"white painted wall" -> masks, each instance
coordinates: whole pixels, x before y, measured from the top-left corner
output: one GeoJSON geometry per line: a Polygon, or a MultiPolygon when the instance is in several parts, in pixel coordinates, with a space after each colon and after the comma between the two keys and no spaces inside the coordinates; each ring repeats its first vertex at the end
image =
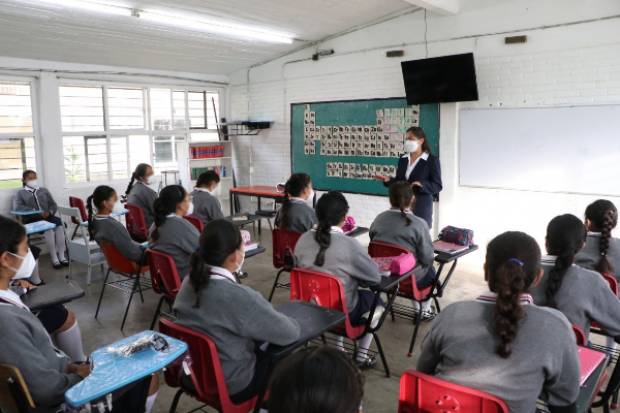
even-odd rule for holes
{"type": "MultiPolygon", "coordinates": [[[[67,205],[69,195],[75,195],[85,199],[99,183],[92,184],[88,183],[67,185],[64,178],[64,167],[58,87],[61,81],[72,80],[87,80],[134,85],[169,86],[209,86],[226,87],[228,80],[228,76],[140,69],[121,67],[79,64],[0,57],[0,79],[27,80],[32,81],[33,114],[35,122],[37,168],[41,183],[52,191],[57,203],[67,205]]],[[[11,208],[15,190],[0,190],[0,214],[7,214],[11,208]]],[[[124,192],[128,180],[105,182],[119,192],[124,192]]],[[[226,96],[221,96],[222,107],[226,107],[226,96]]]]}
{"type": "MultiPolygon", "coordinates": [[[[549,106],[591,104],[620,104],[620,3],[615,0],[545,0],[517,0],[511,1],[474,0],[464,3],[464,11],[453,16],[428,15],[429,57],[471,51],[475,53],[480,101],[441,105],[440,150],[444,186],[435,228],[451,224],[474,229],[477,243],[484,245],[495,235],[510,228],[525,231],[535,236],[543,246],[545,228],[549,220],[557,214],[569,212],[581,217],[586,205],[597,197],[562,194],[460,187],[458,183],[458,116],[460,108],[549,106]],[[508,46],[502,41],[506,33],[528,35],[528,44],[508,46]]],[[[309,58],[315,49],[306,49],[260,66],[232,74],[229,92],[229,112],[232,119],[273,120],[273,128],[255,137],[237,139],[237,176],[242,183],[272,184],[285,178],[290,172],[290,152],[289,109],[292,102],[392,97],[404,95],[399,59],[385,58],[385,50],[405,49],[405,60],[424,57],[424,12],[416,12],[387,22],[329,40],[317,47],[335,49],[335,55],[313,63],[309,58]],[[253,169],[247,166],[251,158],[253,169]]],[[[349,194],[352,213],[361,224],[369,224],[376,214],[387,207],[387,198],[349,194]]],[[[485,255],[483,251],[463,261],[477,270],[485,255]]],[[[584,159],[583,163],[575,166],[587,174],[588,164],[596,159],[584,159]]],[[[583,145],[596,145],[596,136],[584,136],[583,145]]],[[[620,198],[611,199],[620,206],[620,198]]]]}

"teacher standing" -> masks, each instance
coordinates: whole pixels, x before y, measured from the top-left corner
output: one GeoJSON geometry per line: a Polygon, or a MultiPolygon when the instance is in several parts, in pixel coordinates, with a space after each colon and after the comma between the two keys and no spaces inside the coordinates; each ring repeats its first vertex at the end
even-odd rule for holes
{"type": "Polygon", "coordinates": [[[405,154],[399,160],[395,178],[381,175],[377,175],[376,179],[383,181],[384,185],[388,186],[397,181],[406,181],[411,184],[415,195],[415,201],[414,214],[423,219],[432,227],[433,201],[442,189],[441,173],[439,160],[436,156],[432,155],[424,130],[420,127],[412,127],[407,130],[404,145],[405,154]]]}

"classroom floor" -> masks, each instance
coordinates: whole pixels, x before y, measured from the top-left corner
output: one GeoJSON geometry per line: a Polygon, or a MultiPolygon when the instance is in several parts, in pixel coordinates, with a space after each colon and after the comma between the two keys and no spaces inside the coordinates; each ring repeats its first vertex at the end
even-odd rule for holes
{"type": "MultiPolygon", "coordinates": [[[[92,284],[88,288],[83,277],[78,275],[73,277],[86,291],[86,296],[67,305],[77,314],[79,320],[85,347],[87,353],[121,338],[143,330],[148,329],[158,298],[151,290],[145,294],[145,304],[141,303],[138,296],[134,297],[123,335],[120,330],[121,321],[127,298],[119,291],[107,288],[98,320],[94,320],[94,314],[103,278],[99,271],[94,270],[92,284]]],[[[388,318],[379,333],[388,359],[392,374],[390,378],[386,378],[381,363],[378,361],[376,368],[365,372],[366,381],[364,403],[364,412],[375,413],[396,413],[397,406],[400,375],[406,370],[414,367],[416,362],[422,340],[428,330],[429,323],[423,323],[413,356],[409,359],[406,354],[413,328],[412,322],[397,318],[394,323],[388,318]]],[[[261,245],[267,248],[267,252],[246,260],[243,268],[250,274],[244,283],[258,290],[267,298],[276,272],[272,266],[271,245],[271,236],[269,231],[262,231],[261,245]]],[[[474,298],[486,289],[481,272],[476,274],[460,272],[458,267],[444,296],[440,302],[443,307],[454,301],[474,298]]],[[[162,381],[159,395],[153,412],[159,413],[168,412],[175,390],[166,386],[162,381]]],[[[47,258],[43,257],[41,261],[41,274],[46,281],[63,277],[67,270],[53,270],[47,258]]],[[[176,411],[187,412],[201,405],[185,395],[176,411]]],[[[288,291],[281,289],[276,291],[273,303],[277,305],[288,300],[288,291]]],[[[366,235],[359,240],[364,244],[368,244],[368,239],[366,235]]],[[[79,270],[73,274],[83,272],[79,270]]]]}

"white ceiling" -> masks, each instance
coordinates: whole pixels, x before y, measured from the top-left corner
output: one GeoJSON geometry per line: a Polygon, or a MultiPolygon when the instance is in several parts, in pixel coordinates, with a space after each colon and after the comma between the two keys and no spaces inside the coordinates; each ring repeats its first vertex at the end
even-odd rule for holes
{"type": "Polygon", "coordinates": [[[39,3],[31,0],[0,0],[0,56],[107,65],[215,74],[225,74],[277,56],[301,46],[306,41],[317,40],[413,7],[402,0],[143,0],[129,0],[123,3],[138,9],[158,9],[203,14],[241,23],[291,34],[297,39],[292,45],[273,44],[226,38],[174,28],[159,26],[130,17],[106,15],[66,8],[62,6],[39,3]]]}

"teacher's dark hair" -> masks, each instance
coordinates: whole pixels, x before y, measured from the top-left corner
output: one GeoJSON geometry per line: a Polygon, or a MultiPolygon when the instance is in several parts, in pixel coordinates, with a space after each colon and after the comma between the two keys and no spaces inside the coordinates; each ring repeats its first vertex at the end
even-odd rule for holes
{"type": "Polygon", "coordinates": [[[331,191],[321,196],[316,205],[316,212],[318,223],[315,235],[315,239],[320,248],[313,263],[321,268],[325,260],[325,253],[331,242],[331,227],[337,225],[343,221],[349,209],[349,206],[346,199],[342,193],[335,191],[331,191]]]}
{"type": "Polygon", "coordinates": [[[408,128],[406,132],[409,133],[413,134],[417,139],[424,139],[424,141],[422,145],[422,148],[423,152],[427,152],[429,155],[433,155],[432,154],[431,148],[428,142],[428,140],[424,131],[421,127],[415,126],[408,128]]]}
{"type": "Polygon", "coordinates": [[[344,353],[330,347],[319,347],[302,350],[288,357],[279,364],[275,371],[271,380],[270,393],[268,404],[269,413],[358,413],[363,397],[364,378],[358,369],[344,353]]]}

